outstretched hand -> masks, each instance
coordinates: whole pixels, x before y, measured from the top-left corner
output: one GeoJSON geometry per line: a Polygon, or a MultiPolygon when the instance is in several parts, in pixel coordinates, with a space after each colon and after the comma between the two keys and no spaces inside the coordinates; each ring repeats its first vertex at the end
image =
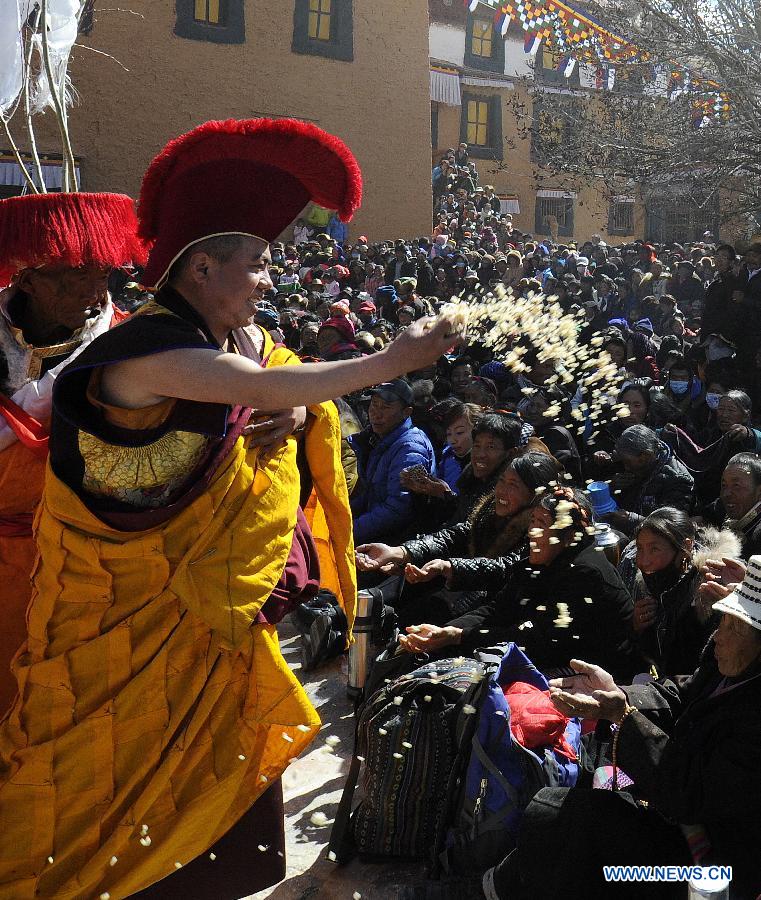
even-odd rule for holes
{"type": "Polygon", "coordinates": [[[392,574],[396,572],[402,564],[405,558],[403,547],[394,547],[381,543],[369,543],[355,547],[355,558],[357,569],[364,572],[376,572],[392,574]]]}
{"type": "Polygon", "coordinates": [[[407,652],[414,653],[425,653],[434,651],[446,646],[459,643],[462,631],[452,626],[442,627],[426,624],[406,627],[407,635],[400,636],[399,641],[400,647],[407,652]]]}
{"type": "Polygon", "coordinates": [[[453,493],[447,482],[429,475],[424,476],[418,473],[413,472],[409,469],[403,469],[400,473],[399,477],[402,488],[411,492],[436,497],[443,497],[453,493]]]}
{"type": "Polygon", "coordinates": [[[410,564],[406,564],[404,572],[405,580],[409,583],[413,584],[431,581],[440,576],[446,579],[451,575],[452,569],[452,564],[448,560],[436,559],[426,563],[420,567],[410,564]]]}
{"type": "Polygon", "coordinates": [[[626,711],[627,703],[626,695],[615,683],[612,676],[600,667],[580,660],[572,659],[570,665],[577,675],[550,680],[550,697],[557,710],[569,717],[604,719],[617,723],[626,711]]]}
{"type": "Polygon", "coordinates": [[[703,582],[716,582],[726,585],[731,584],[733,585],[743,581],[746,573],[746,566],[742,561],[726,557],[724,557],[720,560],[712,559],[707,559],[700,570],[703,577],[703,582]]]}

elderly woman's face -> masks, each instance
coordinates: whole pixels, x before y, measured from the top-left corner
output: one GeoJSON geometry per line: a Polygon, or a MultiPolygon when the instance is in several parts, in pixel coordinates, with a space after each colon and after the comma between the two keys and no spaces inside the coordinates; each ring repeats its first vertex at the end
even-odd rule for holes
{"type": "Polygon", "coordinates": [[[619,453],[620,461],[625,471],[639,478],[643,477],[653,466],[655,459],[652,453],[645,451],[638,455],[623,453],[619,453]]]}
{"type": "Polygon", "coordinates": [[[735,616],[724,613],[714,636],[715,645],[714,652],[720,673],[726,677],[737,677],[747,670],[761,655],[761,632],[735,616]]]}
{"type": "Polygon", "coordinates": [[[644,574],[648,575],[665,569],[675,561],[678,551],[671,543],[654,531],[648,528],[642,528],[636,539],[636,560],[637,568],[644,574]]]}

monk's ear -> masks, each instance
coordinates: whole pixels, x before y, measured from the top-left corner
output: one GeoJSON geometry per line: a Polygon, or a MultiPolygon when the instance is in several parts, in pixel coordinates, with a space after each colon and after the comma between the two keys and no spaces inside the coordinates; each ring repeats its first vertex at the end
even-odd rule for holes
{"type": "Polygon", "coordinates": [[[21,271],[14,280],[14,282],[19,289],[25,293],[30,294],[34,294],[37,282],[37,271],[32,268],[28,268],[21,271]]]}
{"type": "Polygon", "coordinates": [[[190,255],[186,271],[191,280],[198,284],[203,283],[208,280],[210,271],[213,266],[215,261],[206,252],[199,251],[190,255]]]}

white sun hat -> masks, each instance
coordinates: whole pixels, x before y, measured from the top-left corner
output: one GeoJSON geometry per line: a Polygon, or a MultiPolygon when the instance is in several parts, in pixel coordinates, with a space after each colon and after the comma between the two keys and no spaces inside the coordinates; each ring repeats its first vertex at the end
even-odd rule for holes
{"type": "Polygon", "coordinates": [[[735,591],[713,604],[713,609],[717,611],[727,613],[740,619],[755,628],[761,630],[761,555],[750,556],[744,580],[735,591]]]}

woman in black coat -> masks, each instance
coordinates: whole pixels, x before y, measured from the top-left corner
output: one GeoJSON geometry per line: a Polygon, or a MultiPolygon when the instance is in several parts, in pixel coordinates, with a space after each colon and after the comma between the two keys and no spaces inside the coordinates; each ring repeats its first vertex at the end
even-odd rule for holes
{"type": "Polygon", "coordinates": [[[393,602],[403,624],[415,624],[425,620],[443,624],[459,612],[479,605],[490,591],[496,593],[504,587],[512,567],[527,558],[530,509],[537,488],[546,489],[561,477],[561,468],[555,459],[543,453],[529,452],[510,462],[499,476],[495,489],[478,501],[467,520],[434,533],[410,540],[397,547],[380,544],[366,544],[357,548],[357,566],[362,571],[388,571],[393,566],[397,572],[404,566],[405,578],[410,585],[420,585],[404,590],[401,602],[393,602]]]}
{"type": "Polygon", "coordinates": [[[631,677],[643,667],[635,652],[632,633],[632,601],[617,572],[586,531],[592,519],[588,500],[583,493],[566,488],[557,488],[537,500],[532,508],[529,535],[531,542],[529,561],[512,566],[506,588],[478,608],[440,627],[428,623],[407,628],[407,635],[399,639],[403,648],[414,653],[437,651],[454,644],[466,651],[497,642],[512,640],[522,647],[535,665],[544,672],[566,669],[569,658],[584,654],[609,667],[622,678],[631,677]]]}
{"type": "Polygon", "coordinates": [[[536,897],[685,897],[685,883],[612,884],[604,882],[603,865],[690,865],[695,858],[700,866],[732,866],[732,900],[755,900],[761,889],[761,803],[757,783],[761,762],[761,598],[758,588],[761,557],[754,557],[743,585],[725,586],[713,581],[702,589],[713,598],[724,597],[713,607],[724,615],[693,676],[680,683],[665,681],[619,688],[607,671],[575,659],[571,662],[578,675],[551,682],[551,698],[561,713],[616,723],[616,762],[635,784],[626,793],[582,788],[541,790],[528,806],[513,854],[484,877],[484,894],[490,900],[525,900],[536,897]],[[550,853],[554,864],[549,868],[541,862],[550,853]]]}

